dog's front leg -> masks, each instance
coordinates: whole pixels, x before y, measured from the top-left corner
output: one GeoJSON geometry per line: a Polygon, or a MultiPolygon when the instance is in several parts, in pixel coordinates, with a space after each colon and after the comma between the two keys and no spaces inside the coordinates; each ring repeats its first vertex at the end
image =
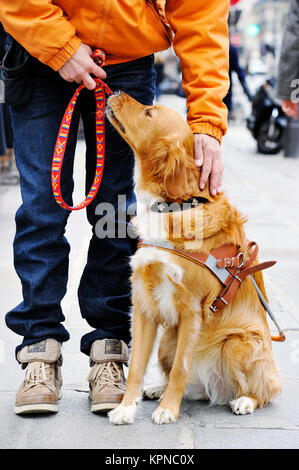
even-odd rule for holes
{"type": "Polygon", "coordinates": [[[174,422],[176,421],[179,415],[180,407],[186,385],[191,363],[193,350],[200,328],[200,320],[193,317],[191,312],[187,313],[185,312],[184,317],[180,319],[178,330],[178,335],[176,352],[172,368],[169,377],[169,381],[160,404],[153,414],[152,419],[155,424],[164,424],[174,422]]]}
{"type": "Polygon", "coordinates": [[[110,424],[122,424],[133,423],[135,415],[137,410],[137,406],[141,399],[141,388],[146,368],[153,346],[157,331],[157,323],[146,316],[141,311],[135,303],[134,309],[133,322],[133,342],[126,391],[122,401],[120,405],[109,413],[110,424]]]}

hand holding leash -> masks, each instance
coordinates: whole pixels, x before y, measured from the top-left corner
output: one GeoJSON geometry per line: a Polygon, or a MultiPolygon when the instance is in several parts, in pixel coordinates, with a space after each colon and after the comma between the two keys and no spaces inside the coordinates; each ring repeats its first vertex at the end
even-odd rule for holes
{"type": "MultiPolygon", "coordinates": [[[[97,153],[96,170],[94,180],[89,192],[83,202],[73,207],[66,204],[62,197],[60,180],[63,161],[74,109],[79,95],[81,91],[86,86],[82,84],[78,87],[69,104],[64,115],[58,134],[53,156],[51,177],[53,194],[58,204],[65,209],[70,210],[79,210],[88,206],[94,199],[98,191],[102,178],[104,165],[105,151],[105,92],[109,95],[113,94],[108,86],[99,78],[94,79],[96,86],[94,90],[96,104],[96,112],[95,116],[96,126],[96,143],[97,153]]],[[[105,56],[103,51],[98,49],[93,52],[92,59],[100,66],[104,64],[105,56]]]]}
{"type": "Polygon", "coordinates": [[[59,73],[63,79],[69,82],[75,82],[79,84],[83,83],[87,89],[92,90],[96,88],[96,82],[92,76],[91,78],[91,74],[100,79],[105,79],[107,75],[105,71],[93,60],[93,54],[92,50],[89,46],[85,44],[81,44],[79,48],[71,58],[59,69],[59,73]]]}

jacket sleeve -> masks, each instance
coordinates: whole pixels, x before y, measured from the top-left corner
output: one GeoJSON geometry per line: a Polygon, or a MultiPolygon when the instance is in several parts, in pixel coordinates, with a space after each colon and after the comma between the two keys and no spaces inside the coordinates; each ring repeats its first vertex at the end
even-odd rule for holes
{"type": "Polygon", "coordinates": [[[277,94],[280,99],[285,99],[290,100],[292,91],[296,90],[291,86],[293,80],[299,78],[299,0],[292,0],[286,22],[286,26],[283,39],[278,71],[277,86],[277,94]]]}
{"type": "Polygon", "coordinates": [[[220,142],[227,129],[227,110],[222,101],[227,93],[229,85],[228,71],[229,67],[229,51],[228,28],[227,24],[229,8],[229,0],[185,0],[181,2],[174,0],[167,0],[166,5],[167,18],[174,33],[174,49],[181,62],[183,81],[183,88],[186,94],[188,110],[188,121],[193,133],[203,133],[215,136],[220,142]]]}
{"type": "Polygon", "coordinates": [[[33,56],[37,58],[42,62],[57,70],[74,54],[82,42],[76,36],[75,28],[67,19],[64,15],[62,9],[53,4],[51,0],[1,0],[0,16],[0,20],[3,24],[6,31],[10,34],[33,56]]]}

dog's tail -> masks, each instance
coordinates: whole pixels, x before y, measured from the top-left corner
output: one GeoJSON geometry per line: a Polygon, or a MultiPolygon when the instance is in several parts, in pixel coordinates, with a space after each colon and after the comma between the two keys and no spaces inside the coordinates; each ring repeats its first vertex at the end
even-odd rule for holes
{"type": "Polygon", "coordinates": [[[248,322],[236,326],[227,321],[216,329],[207,328],[203,331],[196,347],[194,364],[198,363],[201,375],[200,379],[204,386],[212,404],[222,404],[226,403],[235,396],[248,395],[253,395],[257,397],[261,407],[280,392],[280,380],[277,375],[277,371],[273,360],[270,343],[266,341],[263,329],[259,325],[248,322]]]}

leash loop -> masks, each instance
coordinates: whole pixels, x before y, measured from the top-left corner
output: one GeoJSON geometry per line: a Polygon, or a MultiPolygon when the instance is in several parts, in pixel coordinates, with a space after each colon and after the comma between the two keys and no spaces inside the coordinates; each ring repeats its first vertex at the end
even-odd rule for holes
{"type": "MultiPolygon", "coordinates": [[[[63,199],[61,191],[61,176],[62,166],[69,134],[73,113],[80,91],[86,87],[82,83],[76,90],[67,107],[60,126],[55,146],[52,163],[51,178],[53,194],[57,203],[65,209],[70,211],[82,209],[86,207],[92,202],[96,195],[100,186],[103,174],[105,155],[105,94],[112,95],[113,93],[107,85],[99,78],[94,78],[96,85],[94,92],[96,103],[95,126],[96,124],[96,147],[97,151],[96,164],[96,169],[93,183],[88,194],[82,202],[75,206],[69,206],[63,199]]],[[[105,59],[105,55],[102,50],[96,49],[92,55],[93,60],[100,66],[104,65],[105,59]]]]}

